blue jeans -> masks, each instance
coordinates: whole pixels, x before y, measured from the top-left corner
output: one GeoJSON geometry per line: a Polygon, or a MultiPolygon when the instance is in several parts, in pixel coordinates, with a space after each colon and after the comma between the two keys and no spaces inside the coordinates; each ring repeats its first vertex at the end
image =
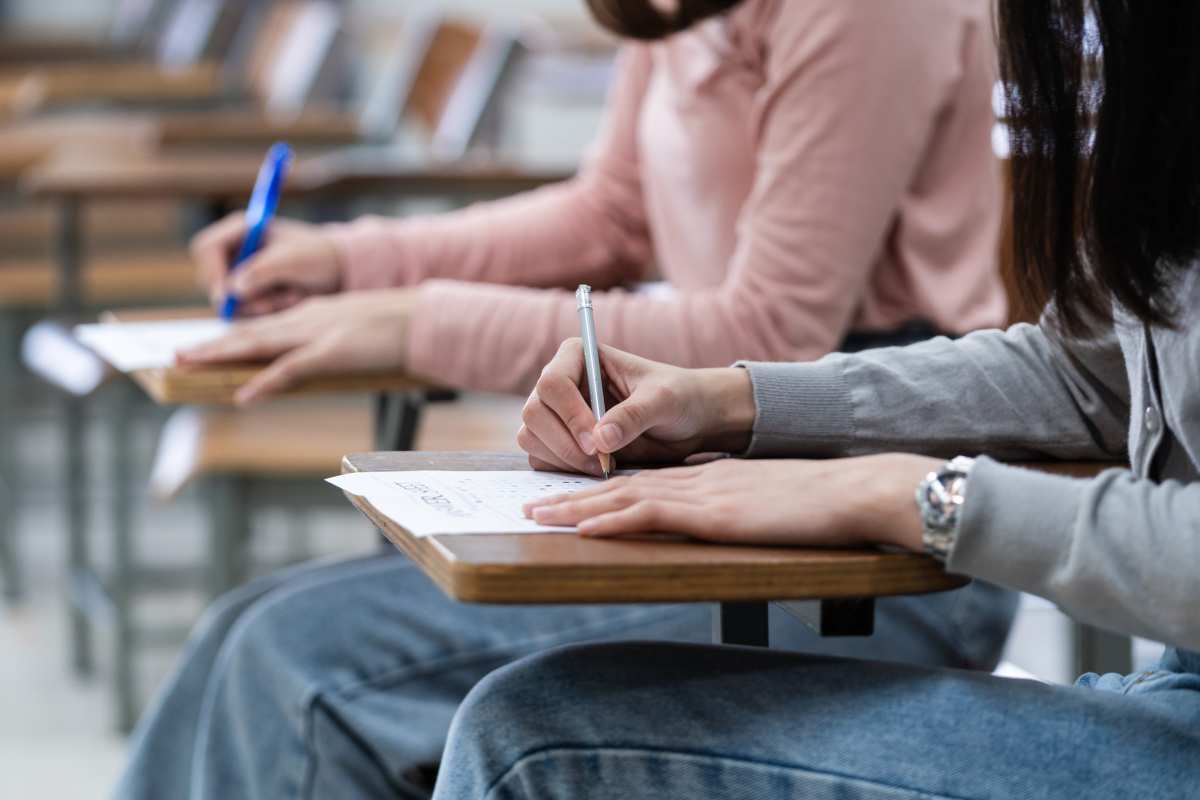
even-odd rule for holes
{"type": "Polygon", "coordinates": [[[434,800],[515,800],[720,798],[724,800],[929,800],[933,798],[1107,800],[1198,798],[1200,788],[1200,655],[1169,650],[1158,669],[1130,676],[1087,676],[1075,687],[1054,687],[974,673],[727,647],[628,643],[568,647],[525,659],[488,676],[467,697],[454,720],[434,800]]]}
{"type": "MultiPolygon", "coordinates": [[[[228,595],[211,608],[194,633],[174,675],[142,720],[134,739],[132,757],[116,795],[125,798],[262,798],[429,797],[453,714],[472,687],[490,673],[521,658],[569,643],[639,639],[703,642],[710,640],[710,609],[698,605],[518,607],[463,605],[448,599],[402,556],[383,555],[328,565],[306,566],[257,581],[228,595]]],[[[990,669],[998,658],[1016,606],[1012,594],[978,582],[965,589],[931,596],[888,599],[878,603],[876,636],[864,639],[820,639],[782,611],[772,618],[773,645],[780,648],[952,667],[990,669]]]]}

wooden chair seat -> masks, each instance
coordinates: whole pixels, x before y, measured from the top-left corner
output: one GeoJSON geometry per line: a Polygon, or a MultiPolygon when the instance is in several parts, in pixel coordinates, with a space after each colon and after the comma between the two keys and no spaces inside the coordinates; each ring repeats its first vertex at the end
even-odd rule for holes
{"type": "MultiPolygon", "coordinates": [[[[200,300],[193,263],[187,253],[176,251],[98,257],[85,266],[82,277],[82,295],[85,304],[91,306],[135,304],[156,300],[200,300]]],[[[25,260],[9,259],[0,261],[0,307],[45,308],[53,306],[57,300],[58,270],[51,260],[25,260]]]]}
{"type": "MultiPolygon", "coordinates": [[[[269,478],[311,478],[315,480],[339,473],[343,455],[373,450],[373,405],[370,398],[359,396],[325,397],[279,401],[247,409],[184,407],[171,416],[160,438],[151,479],[151,492],[161,498],[169,498],[194,481],[209,475],[239,475],[269,478]]],[[[515,434],[520,425],[521,399],[483,395],[470,395],[451,403],[429,404],[423,411],[416,443],[423,450],[516,451],[515,434]]]]}

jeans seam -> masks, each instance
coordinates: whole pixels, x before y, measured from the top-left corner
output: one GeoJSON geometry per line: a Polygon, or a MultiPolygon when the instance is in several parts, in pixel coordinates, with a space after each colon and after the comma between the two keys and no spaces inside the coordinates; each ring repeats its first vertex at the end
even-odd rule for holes
{"type": "MultiPolygon", "coordinates": [[[[300,717],[303,721],[303,741],[308,764],[301,768],[301,797],[312,797],[318,760],[313,716],[318,707],[324,707],[329,714],[341,721],[335,705],[327,700],[333,698],[349,702],[370,690],[377,690],[385,686],[392,686],[435,671],[443,671],[450,667],[460,668],[476,662],[507,654],[513,657],[531,647],[545,649],[559,642],[565,634],[557,632],[525,638],[489,648],[447,656],[410,665],[401,670],[360,680],[346,685],[312,689],[302,698],[300,717]]],[[[619,623],[607,619],[603,623],[573,628],[569,635],[573,641],[581,631],[598,632],[623,626],[619,623]]],[[[674,606],[672,615],[681,614],[688,610],[688,606],[674,606]]],[[[627,614],[621,618],[626,621],[637,614],[627,614]]]]}
{"type": "Polygon", "coordinates": [[[642,757],[649,755],[667,759],[710,760],[722,762],[753,765],[787,771],[834,777],[880,787],[908,792],[918,797],[931,798],[935,800],[975,800],[967,796],[949,795],[831,770],[754,758],[699,751],[613,744],[603,745],[574,745],[565,744],[543,745],[521,754],[495,779],[487,786],[481,800],[491,800],[504,783],[517,775],[520,769],[534,761],[558,753],[602,753],[635,755],[642,757]]]}

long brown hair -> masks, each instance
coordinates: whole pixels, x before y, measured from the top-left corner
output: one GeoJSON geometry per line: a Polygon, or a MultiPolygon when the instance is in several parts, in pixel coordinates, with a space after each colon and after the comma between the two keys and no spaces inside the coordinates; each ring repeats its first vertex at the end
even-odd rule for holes
{"type": "Polygon", "coordinates": [[[587,4],[593,16],[599,24],[619,36],[644,40],[660,39],[685,29],[704,19],[720,14],[739,4],[742,0],[678,0],[678,8],[674,14],[663,13],[649,0],[587,0],[587,4]]]}
{"type": "Polygon", "coordinates": [[[1200,50],[1200,3],[1189,0],[999,0],[998,21],[1013,170],[1013,250],[1017,279],[1030,302],[1055,301],[1061,326],[1072,333],[1087,333],[1092,322],[1109,319],[1113,300],[1146,324],[1171,326],[1179,311],[1172,293],[1173,280],[1200,256],[1200,50]]]}

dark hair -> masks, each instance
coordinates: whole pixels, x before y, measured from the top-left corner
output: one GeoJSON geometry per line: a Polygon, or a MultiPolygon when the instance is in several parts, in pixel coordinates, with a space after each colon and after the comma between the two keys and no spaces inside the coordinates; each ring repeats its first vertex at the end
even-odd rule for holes
{"type": "Polygon", "coordinates": [[[1013,252],[1017,281],[1032,303],[1055,300],[1063,329],[1084,334],[1095,320],[1110,319],[1112,300],[1147,324],[1171,326],[1179,311],[1171,294],[1172,281],[1200,254],[1200,52],[1200,4],[1190,0],[1000,0],[998,14],[1002,70],[1010,129],[1013,189],[1013,252]]]}
{"type": "Polygon", "coordinates": [[[587,0],[588,7],[598,23],[615,34],[625,37],[646,40],[660,39],[683,30],[704,19],[724,12],[737,5],[742,0],[678,0],[678,8],[675,14],[664,14],[649,0],[587,0]]]}

